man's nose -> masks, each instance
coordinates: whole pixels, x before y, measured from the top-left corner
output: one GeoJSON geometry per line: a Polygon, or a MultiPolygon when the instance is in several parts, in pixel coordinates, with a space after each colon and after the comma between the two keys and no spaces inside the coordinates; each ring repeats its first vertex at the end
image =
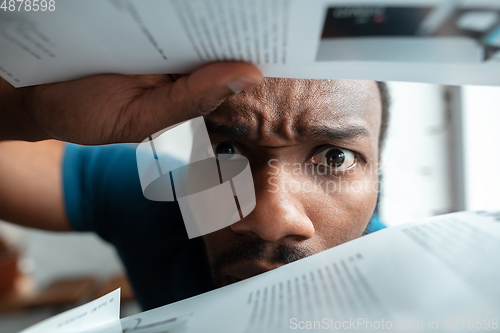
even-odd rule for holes
{"type": "Polygon", "coordinates": [[[243,219],[229,226],[234,232],[256,236],[266,241],[274,242],[286,237],[292,237],[299,241],[313,237],[315,230],[312,222],[307,215],[304,202],[308,198],[305,194],[294,190],[287,186],[291,180],[287,175],[282,172],[274,176],[270,177],[268,172],[262,170],[261,172],[253,174],[256,193],[256,206],[252,213],[243,219]]]}

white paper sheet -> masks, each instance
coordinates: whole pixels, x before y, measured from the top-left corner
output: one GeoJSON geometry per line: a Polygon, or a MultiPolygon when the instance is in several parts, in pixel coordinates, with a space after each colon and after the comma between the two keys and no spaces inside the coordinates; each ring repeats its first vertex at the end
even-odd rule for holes
{"type": "Polygon", "coordinates": [[[75,333],[79,332],[94,333],[121,333],[122,331],[119,314],[120,314],[120,288],[114,291],[93,301],[48,319],[20,332],[23,333],[75,333]]]}
{"type": "MultiPolygon", "coordinates": [[[[463,212],[440,216],[379,231],[257,276],[192,298],[122,319],[121,326],[124,333],[247,332],[281,332],[302,331],[309,324],[318,331],[353,331],[466,332],[486,330],[500,332],[500,212],[463,212]]],[[[22,333],[38,333],[42,327],[52,327],[101,303],[103,298],[37,325],[22,333]]],[[[87,315],[78,320],[79,332],[107,332],[101,324],[117,318],[116,309],[104,320],[87,315]]],[[[116,298],[118,294],[109,294],[106,298],[116,298]]]]}
{"type": "Polygon", "coordinates": [[[123,319],[124,332],[136,333],[187,332],[276,332],[302,331],[298,326],[318,322],[322,325],[318,330],[355,331],[388,331],[389,321],[393,330],[406,331],[414,332],[447,331],[458,321],[456,331],[472,331],[467,327],[469,318],[477,325],[489,319],[489,331],[500,331],[499,326],[491,325],[500,319],[500,232],[500,212],[488,213],[466,212],[446,215],[377,232],[271,271],[220,289],[170,305],[123,319]],[[383,321],[387,330],[375,329],[383,321]]]}
{"type": "Polygon", "coordinates": [[[500,2],[493,0],[461,1],[457,0],[352,0],[139,0],[67,0],[57,1],[55,11],[18,11],[0,10],[0,75],[17,87],[73,79],[101,73],[137,74],[190,72],[208,62],[218,60],[244,60],[258,65],[266,76],[309,78],[337,78],[427,82],[446,84],[500,84],[500,2]]]}

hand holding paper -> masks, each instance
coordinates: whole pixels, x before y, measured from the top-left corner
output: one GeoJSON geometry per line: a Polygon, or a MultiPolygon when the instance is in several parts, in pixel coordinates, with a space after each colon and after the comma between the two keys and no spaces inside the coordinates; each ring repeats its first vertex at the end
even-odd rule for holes
{"type": "Polygon", "coordinates": [[[36,141],[50,138],[83,144],[102,144],[120,142],[139,142],[153,133],[177,123],[210,113],[225,99],[236,92],[259,84],[263,76],[258,69],[252,65],[241,62],[220,62],[208,65],[187,76],[182,76],[174,83],[170,75],[102,75],[72,81],[15,89],[5,82],[0,82],[0,102],[8,107],[0,113],[0,140],[21,140],[36,141]]]}

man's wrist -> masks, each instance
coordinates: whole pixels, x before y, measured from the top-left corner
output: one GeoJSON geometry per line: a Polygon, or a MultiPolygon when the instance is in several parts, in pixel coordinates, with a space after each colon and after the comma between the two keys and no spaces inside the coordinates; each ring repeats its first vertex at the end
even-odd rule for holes
{"type": "Polygon", "coordinates": [[[6,81],[0,78],[0,141],[9,140],[38,141],[50,138],[38,125],[32,114],[30,109],[33,105],[32,100],[32,94],[33,88],[15,88],[6,81]]]}

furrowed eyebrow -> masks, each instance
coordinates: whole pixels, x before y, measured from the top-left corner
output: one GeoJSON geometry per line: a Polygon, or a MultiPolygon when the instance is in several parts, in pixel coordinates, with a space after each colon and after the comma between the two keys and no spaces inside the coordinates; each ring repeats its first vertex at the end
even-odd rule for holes
{"type": "MultiPolygon", "coordinates": [[[[352,138],[369,136],[369,132],[366,128],[359,126],[350,126],[338,128],[333,128],[326,126],[315,126],[305,128],[296,130],[299,138],[317,141],[335,141],[352,138]]],[[[206,120],[207,129],[210,133],[217,134],[231,140],[248,139],[248,136],[251,131],[251,127],[243,124],[239,124],[232,126],[221,124],[216,124],[206,120]]]]}
{"type": "Polygon", "coordinates": [[[358,126],[352,126],[337,128],[333,128],[325,126],[315,126],[311,127],[306,128],[308,129],[299,130],[300,137],[320,141],[335,141],[352,138],[360,137],[365,137],[369,136],[369,132],[366,128],[358,126]]]}
{"type": "Polygon", "coordinates": [[[215,124],[207,120],[206,120],[207,129],[209,132],[220,135],[232,140],[243,139],[247,138],[250,132],[250,127],[246,125],[242,124],[238,124],[233,126],[224,125],[220,124],[215,124]]]}

